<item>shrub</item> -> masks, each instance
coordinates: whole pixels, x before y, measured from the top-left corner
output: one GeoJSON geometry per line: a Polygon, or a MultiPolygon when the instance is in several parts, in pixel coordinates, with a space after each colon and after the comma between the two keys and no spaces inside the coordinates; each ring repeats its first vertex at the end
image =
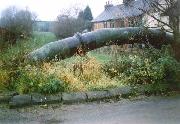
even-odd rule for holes
{"type": "Polygon", "coordinates": [[[4,90],[8,85],[9,79],[9,73],[5,70],[1,70],[0,68],[0,90],[4,90]]]}
{"type": "Polygon", "coordinates": [[[85,24],[84,20],[80,19],[77,19],[73,17],[66,15],[61,15],[57,17],[57,21],[58,19],[57,23],[54,24],[53,32],[55,33],[56,37],[61,38],[66,38],[72,36],[77,32],[82,32],[84,30],[84,26],[85,24]]]}
{"type": "Polygon", "coordinates": [[[55,77],[64,82],[64,91],[67,92],[78,91],[97,90],[115,87],[122,85],[115,79],[111,79],[103,73],[102,68],[102,64],[94,58],[87,55],[87,57],[74,56],[74,57],[68,59],[53,63],[44,63],[42,68],[44,72],[50,74],[54,74],[55,77]],[[74,67],[77,67],[75,69],[74,71],[74,67]],[[78,67],[77,66],[75,65],[78,65],[78,67]]]}
{"type": "Polygon", "coordinates": [[[25,93],[38,92],[46,94],[61,92],[63,92],[65,87],[64,83],[55,77],[51,74],[44,73],[41,68],[34,67],[29,65],[24,68],[20,68],[17,73],[18,73],[18,75],[17,79],[14,80],[15,87],[18,92],[23,94],[25,93]]]}
{"type": "MultiPolygon", "coordinates": [[[[73,91],[83,91],[88,89],[87,87],[89,83],[95,84],[97,82],[102,78],[101,64],[94,58],[86,57],[76,57],[74,62],[72,61],[64,67],[61,67],[62,68],[58,70],[57,70],[55,74],[59,77],[59,79],[64,81],[67,85],[68,84],[69,89],[66,90],[73,91]],[[75,66],[78,65],[78,67],[75,66]]],[[[60,67],[57,67],[55,68],[60,68],[60,67]]]]}
{"type": "MultiPolygon", "coordinates": [[[[2,13],[0,21],[2,27],[3,27],[7,30],[12,34],[14,34],[9,36],[12,36],[8,38],[8,40],[5,39],[4,42],[10,41],[8,42],[13,44],[17,38],[24,38],[28,37],[32,35],[33,24],[36,18],[35,14],[26,9],[27,10],[19,10],[15,7],[13,6],[11,7],[10,7],[4,10],[2,13]]],[[[8,36],[3,36],[6,38],[8,36]]]]}
{"type": "MultiPolygon", "coordinates": [[[[38,78],[40,77],[45,78],[44,80],[46,81],[46,77],[44,77],[44,74],[39,72],[37,76],[39,76],[39,77],[36,77],[36,71],[35,71],[30,72],[27,68],[28,67],[27,64],[28,64],[25,60],[25,55],[34,49],[35,49],[49,42],[57,40],[54,34],[50,33],[35,32],[32,38],[24,39],[19,39],[19,42],[16,44],[8,48],[3,50],[0,55],[0,85],[1,89],[16,90],[21,91],[19,92],[24,93],[34,91],[38,89],[29,89],[27,88],[31,86],[32,82],[37,82],[41,79],[38,78]],[[30,76],[34,76],[34,79],[30,76]],[[31,73],[35,72],[34,75],[31,73]],[[29,81],[26,80],[31,80],[31,82],[29,81]]],[[[33,83],[33,87],[36,87],[36,83],[33,83]]],[[[35,67],[33,67],[32,70],[35,69],[35,67]]],[[[41,69],[37,70],[37,71],[41,71],[41,69]]],[[[36,68],[37,69],[38,69],[38,65],[36,68]]]]}
{"type": "Polygon", "coordinates": [[[61,14],[57,16],[57,21],[55,24],[54,22],[53,31],[58,38],[64,38],[72,36],[76,33],[78,32],[89,31],[91,30],[92,26],[91,20],[93,19],[91,11],[91,10],[88,5],[83,11],[77,7],[72,7],[66,10],[61,14]]]}
{"type": "Polygon", "coordinates": [[[59,79],[52,75],[51,75],[49,76],[48,76],[45,82],[41,82],[38,86],[39,88],[38,89],[40,93],[51,94],[59,92],[63,92],[65,90],[65,86],[64,82],[59,80],[59,79]]]}
{"type": "Polygon", "coordinates": [[[4,49],[5,48],[10,45],[15,44],[16,40],[16,36],[15,33],[14,33],[10,31],[5,28],[0,27],[0,51],[4,49]]]}
{"type": "Polygon", "coordinates": [[[117,62],[113,61],[104,65],[103,69],[107,74],[111,76],[111,78],[118,77],[121,82],[135,86],[140,85],[148,85],[150,89],[157,90],[168,89],[171,87],[177,87],[179,82],[178,76],[180,73],[180,63],[179,63],[171,56],[167,47],[165,47],[160,50],[154,49],[155,48],[148,49],[136,55],[130,54],[125,54],[119,57],[117,62]]]}

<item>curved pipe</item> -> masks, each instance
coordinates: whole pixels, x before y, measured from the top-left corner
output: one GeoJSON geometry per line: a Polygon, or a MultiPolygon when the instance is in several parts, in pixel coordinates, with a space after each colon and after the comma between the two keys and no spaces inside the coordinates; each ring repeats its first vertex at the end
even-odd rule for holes
{"type": "Polygon", "coordinates": [[[69,57],[73,56],[76,52],[77,48],[81,45],[85,45],[87,49],[87,51],[89,51],[105,46],[113,44],[121,45],[124,44],[129,44],[147,42],[153,45],[154,46],[158,47],[164,44],[168,44],[172,42],[173,40],[173,35],[169,33],[165,32],[158,28],[148,28],[132,27],[129,27],[125,28],[109,28],[97,30],[95,31],[82,34],[78,33],[71,37],[56,41],[46,44],[40,48],[32,52],[27,56],[30,61],[43,61],[50,60],[54,58],[57,56],[63,59],[69,57]]]}

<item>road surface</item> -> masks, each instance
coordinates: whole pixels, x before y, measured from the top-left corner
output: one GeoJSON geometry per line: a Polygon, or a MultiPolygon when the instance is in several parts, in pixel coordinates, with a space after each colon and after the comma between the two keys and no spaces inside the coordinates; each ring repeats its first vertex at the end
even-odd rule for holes
{"type": "Polygon", "coordinates": [[[0,124],[180,124],[180,94],[175,96],[165,97],[147,97],[139,99],[127,100],[114,101],[108,102],[97,102],[80,104],[68,105],[60,105],[38,106],[29,107],[16,109],[9,109],[3,106],[0,107],[0,124]]]}

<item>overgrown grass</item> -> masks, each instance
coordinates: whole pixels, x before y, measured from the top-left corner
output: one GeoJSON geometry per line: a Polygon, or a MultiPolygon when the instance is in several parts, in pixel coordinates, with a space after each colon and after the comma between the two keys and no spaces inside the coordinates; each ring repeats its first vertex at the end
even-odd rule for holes
{"type": "Polygon", "coordinates": [[[14,45],[10,47],[9,47],[3,51],[2,51],[0,55],[1,61],[0,63],[2,64],[3,63],[5,64],[12,61],[16,59],[23,58],[26,54],[35,49],[36,49],[49,42],[55,41],[56,39],[55,35],[49,32],[34,32],[33,37],[31,38],[26,39],[17,41],[18,42],[14,45]]]}
{"type": "Polygon", "coordinates": [[[112,60],[113,58],[114,57],[110,54],[105,54],[99,53],[92,51],[91,53],[90,51],[88,55],[91,57],[93,57],[97,59],[97,61],[98,61],[103,64],[104,63],[106,63],[112,60]]]}
{"type": "Polygon", "coordinates": [[[20,66],[21,67],[26,65],[26,63],[24,61],[25,56],[31,51],[49,42],[55,41],[56,39],[55,35],[49,32],[45,33],[46,32],[34,32],[33,37],[31,38],[26,39],[17,41],[17,44],[14,45],[7,48],[2,51],[1,50],[0,57],[0,89],[4,89],[5,86],[8,89],[14,89],[11,87],[14,87],[12,83],[13,80],[15,80],[14,78],[18,76],[16,73],[20,66]]]}
{"type": "Polygon", "coordinates": [[[1,53],[0,67],[0,90],[15,90],[22,94],[25,93],[38,92],[42,93],[49,94],[60,92],[84,91],[95,90],[100,90],[109,88],[120,87],[126,85],[130,85],[136,87],[140,85],[146,85],[145,87],[148,92],[160,92],[169,89],[169,86],[175,86],[179,85],[180,79],[180,65],[171,55],[165,46],[162,50],[152,49],[146,49],[139,52],[134,53],[130,52],[118,53],[115,52],[99,53],[95,51],[89,52],[86,56],[82,57],[78,56],[74,56],[70,58],[56,62],[53,61],[41,63],[40,65],[31,65],[25,62],[24,59],[25,55],[31,51],[49,42],[56,40],[56,37],[51,33],[43,33],[35,32],[32,38],[27,39],[22,41],[19,41],[16,45],[9,48],[1,53]]]}
{"type": "Polygon", "coordinates": [[[97,58],[91,57],[87,55],[86,57],[73,56],[73,57],[68,59],[62,60],[58,62],[54,62],[44,63],[40,66],[26,65],[25,67],[21,68],[18,69],[18,77],[13,81],[14,87],[19,93],[25,93],[34,92],[47,93],[66,92],[79,91],[83,91],[100,90],[109,88],[118,87],[122,86],[122,82],[121,84],[116,78],[112,79],[103,72],[102,67],[103,63],[100,62],[95,59],[97,58]]]}
{"type": "Polygon", "coordinates": [[[38,92],[45,93],[53,93],[65,91],[67,92],[76,91],[98,90],[103,89],[120,86],[123,85],[117,81],[119,80],[114,79],[110,79],[102,70],[102,65],[112,59],[111,55],[99,54],[95,53],[97,52],[92,52],[88,53],[86,57],[74,56],[58,62],[54,62],[44,63],[40,65],[31,65],[25,62],[24,59],[25,55],[37,48],[49,42],[56,40],[55,36],[51,33],[47,33],[35,32],[32,38],[31,38],[17,42],[17,44],[5,50],[1,53],[1,57],[0,82],[0,89],[16,90],[20,93],[38,92]]]}
{"type": "MultiPolygon", "coordinates": [[[[59,79],[64,81],[64,82],[68,84],[69,87],[68,87],[67,91],[81,91],[106,89],[112,87],[117,87],[122,85],[119,81],[114,78],[115,79],[110,79],[110,77],[105,74],[102,69],[102,65],[105,63],[103,63],[91,55],[92,56],[88,55],[87,56],[83,58],[78,56],[74,57],[74,60],[72,61],[66,62],[68,61],[64,60],[60,62],[54,63],[52,68],[50,69],[55,71],[55,73],[59,79]],[[64,66],[61,66],[62,65],[64,66]]],[[[109,60],[103,60],[107,62],[109,60]]],[[[51,72],[50,70],[49,72],[51,72]]]]}
{"type": "Polygon", "coordinates": [[[144,86],[144,90],[149,93],[155,93],[155,94],[168,91],[169,90],[179,89],[180,83],[180,63],[177,61],[175,59],[170,52],[171,50],[170,46],[163,46],[161,50],[158,50],[154,48],[143,49],[145,50],[135,54],[126,54],[126,53],[118,57],[116,61],[114,60],[104,65],[103,69],[112,79],[114,78],[118,78],[118,80],[124,84],[128,84],[135,87],[144,86]]]}

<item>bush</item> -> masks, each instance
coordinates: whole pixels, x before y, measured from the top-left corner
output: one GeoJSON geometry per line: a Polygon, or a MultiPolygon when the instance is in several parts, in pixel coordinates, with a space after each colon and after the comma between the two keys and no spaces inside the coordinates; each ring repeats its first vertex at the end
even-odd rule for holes
{"type": "Polygon", "coordinates": [[[85,24],[84,20],[80,19],[77,19],[73,17],[65,15],[60,15],[59,17],[58,15],[58,19],[57,23],[54,24],[53,32],[55,33],[56,37],[61,38],[66,38],[72,36],[77,32],[82,32],[84,30],[84,26],[85,24]]]}
{"type": "Polygon", "coordinates": [[[54,25],[53,27],[53,31],[58,38],[66,38],[72,36],[76,33],[79,32],[83,32],[90,31],[92,29],[92,25],[91,20],[93,19],[91,11],[91,10],[88,5],[84,10],[85,11],[81,11],[79,8],[75,7],[76,8],[72,7],[71,8],[64,11],[63,14],[62,14],[57,17],[57,21],[54,25]]]}
{"type": "Polygon", "coordinates": [[[115,87],[120,86],[120,83],[114,79],[111,80],[110,78],[103,73],[102,68],[102,64],[93,57],[89,57],[87,54],[87,57],[74,56],[71,58],[63,60],[59,62],[48,63],[44,63],[42,68],[44,72],[48,73],[49,74],[54,74],[55,77],[64,82],[64,91],[67,92],[87,91],[88,90],[97,90],[115,87]]]}
{"type": "Polygon", "coordinates": [[[65,88],[64,85],[65,87],[64,83],[51,74],[43,73],[42,69],[40,68],[34,67],[29,65],[24,68],[20,68],[17,72],[18,73],[18,77],[14,80],[13,84],[15,84],[15,88],[18,92],[23,94],[26,93],[37,92],[47,94],[55,93],[59,92],[63,92],[65,88]]]}
{"type": "Polygon", "coordinates": [[[178,76],[180,73],[180,63],[179,63],[172,57],[168,51],[167,47],[165,47],[160,50],[154,49],[155,48],[147,49],[139,54],[134,55],[130,54],[125,54],[119,57],[117,62],[113,61],[104,65],[103,69],[111,78],[118,77],[121,82],[135,86],[140,85],[149,85],[152,89],[157,90],[168,88],[173,87],[177,87],[179,82],[178,76]],[[161,89],[161,85],[163,88],[161,89]]]}
{"type": "Polygon", "coordinates": [[[0,51],[4,49],[5,48],[10,45],[15,44],[16,40],[16,36],[15,33],[14,33],[10,31],[5,28],[0,27],[0,51]]]}
{"type": "Polygon", "coordinates": [[[38,89],[40,93],[50,94],[59,92],[63,92],[65,90],[65,86],[66,87],[64,82],[62,81],[61,81],[52,75],[48,76],[45,82],[41,83],[40,83],[38,87],[40,88],[38,89]]]}
{"type": "MultiPolygon", "coordinates": [[[[42,82],[45,82],[47,78],[44,74],[39,72],[37,76],[32,74],[32,73],[36,71],[30,72],[27,70],[26,70],[28,62],[27,64],[25,60],[25,55],[34,49],[35,49],[45,44],[56,40],[56,38],[54,34],[50,33],[35,32],[32,38],[18,40],[20,41],[16,44],[12,46],[7,49],[3,50],[0,55],[0,89],[11,90],[17,90],[21,93],[25,93],[38,90],[37,89],[35,83],[33,82],[39,82],[37,81],[42,80],[42,82]],[[34,76],[34,80],[33,77],[30,77],[31,75],[34,76]],[[32,88],[31,88],[31,84],[34,87],[32,88]],[[27,89],[30,87],[31,89],[27,89]],[[43,76],[42,77],[42,78],[39,77],[43,76]]],[[[37,68],[39,68],[38,65],[37,68]]],[[[41,69],[38,70],[41,71],[41,69]]]]}
{"type": "MultiPolygon", "coordinates": [[[[15,7],[10,7],[6,9],[2,12],[2,15],[0,21],[1,26],[8,30],[10,33],[15,35],[10,35],[12,36],[8,39],[12,42],[9,43],[14,43],[14,39],[16,40],[18,38],[24,38],[28,37],[32,35],[33,24],[35,20],[36,17],[35,14],[26,9],[27,10],[19,10],[15,7]]],[[[7,42],[7,40],[4,40],[4,42],[7,42]]],[[[6,37],[8,36],[3,36],[6,37]]]]}
{"type": "Polygon", "coordinates": [[[75,61],[73,62],[74,61],[69,62],[69,65],[67,62],[65,67],[58,66],[54,67],[58,70],[55,73],[59,79],[64,81],[67,85],[68,84],[69,89],[66,90],[69,91],[81,91],[86,90],[89,88],[87,87],[90,83],[93,84],[97,84],[98,81],[102,79],[102,76],[101,65],[96,59],[89,57],[81,57],[77,56],[79,57],[75,57],[75,61]]]}
{"type": "Polygon", "coordinates": [[[0,90],[4,90],[8,85],[9,79],[9,73],[5,70],[1,70],[0,68],[0,90]]]}

